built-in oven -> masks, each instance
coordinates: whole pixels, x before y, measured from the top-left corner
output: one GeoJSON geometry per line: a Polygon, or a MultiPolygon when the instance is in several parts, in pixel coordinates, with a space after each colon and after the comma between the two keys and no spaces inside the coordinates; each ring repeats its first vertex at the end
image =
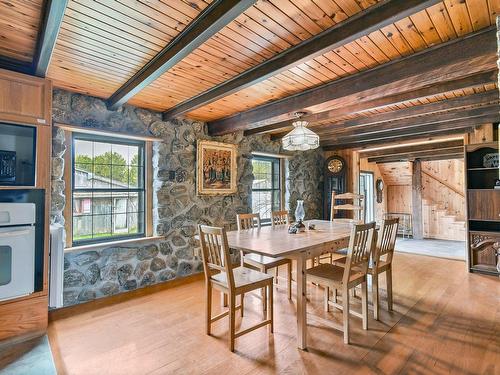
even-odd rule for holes
{"type": "Polygon", "coordinates": [[[35,278],[35,237],[36,207],[34,203],[0,203],[0,301],[11,299],[28,295],[34,292],[35,278]]]}

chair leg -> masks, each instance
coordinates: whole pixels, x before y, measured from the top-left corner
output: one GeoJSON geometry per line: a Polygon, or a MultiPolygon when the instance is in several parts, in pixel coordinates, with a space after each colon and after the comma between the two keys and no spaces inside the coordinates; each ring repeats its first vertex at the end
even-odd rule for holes
{"type": "Polygon", "coordinates": [[[290,261],[287,265],[287,281],[288,285],[287,287],[288,295],[288,299],[291,300],[292,298],[292,264],[290,261]]]}
{"type": "Polygon", "coordinates": [[[361,284],[362,294],[361,298],[362,300],[362,319],[363,329],[366,330],[368,329],[368,301],[367,286],[367,282],[366,280],[361,284]]]}
{"type": "Polygon", "coordinates": [[[267,309],[267,288],[262,288],[262,296],[263,310],[264,314],[266,313],[267,309]]]}
{"type": "Polygon", "coordinates": [[[334,289],[333,296],[333,301],[334,303],[338,303],[337,298],[338,294],[337,293],[337,289],[334,289]]]}
{"type": "Polygon", "coordinates": [[[234,293],[230,293],[229,300],[230,298],[229,315],[229,324],[230,338],[229,343],[230,351],[234,353],[235,332],[235,320],[236,301],[234,293]]]}
{"type": "Polygon", "coordinates": [[[327,286],[325,286],[324,289],[324,309],[327,313],[329,310],[329,294],[330,288],[327,286]]]}
{"type": "Polygon", "coordinates": [[[387,296],[388,310],[391,311],[393,310],[393,303],[392,284],[392,268],[390,267],[386,270],[387,290],[387,296]]]}
{"type": "Polygon", "coordinates": [[[279,266],[275,267],[275,273],[274,280],[275,284],[279,284],[278,277],[279,279],[279,267],[277,267],[279,266]]]}
{"type": "Polygon", "coordinates": [[[342,291],[342,298],[343,312],[342,310],[343,318],[343,328],[344,342],[345,344],[349,344],[349,290],[345,286],[342,291]]]}
{"type": "Polygon", "coordinates": [[[241,305],[240,312],[242,318],[244,315],[244,298],[245,294],[243,292],[240,296],[240,307],[241,305]]]}
{"type": "Polygon", "coordinates": [[[211,319],[212,299],[212,287],[210,283],[207,283],[206,288],[206,331],[207,335],[211,335],[211,319]]]}
{"type": "Polygon", "coordinates": [[[372,299],[374,315],[374,319],[377,320],[379,319],[379,292],[378,283],[379,279],[377,273],[373,273],[371,277],[372,277],[372,299]]]}
{"type": "Polygon", "coordinates": [[[271,284],[269,285],[268,302],[268,319],[271,321],[270,326],[270,330],[272,334],[274,331],[274,320],[273,301],[273,285],[271,284]]]}
{"type": "Polygon", "coordinates": [[[227,307],[228,305],[228,298],[227,294],[223,293],[225,292],[220,292],[221,294],[221,307],[227,307]]]}

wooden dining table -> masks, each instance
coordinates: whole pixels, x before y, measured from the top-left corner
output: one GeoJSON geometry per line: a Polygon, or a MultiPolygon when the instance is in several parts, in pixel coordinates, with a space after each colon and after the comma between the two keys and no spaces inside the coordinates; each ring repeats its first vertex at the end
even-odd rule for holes
{"type": "Polygon", "coordinates": [[[271,257],[283,257],[295,260],[297,265],[296,283],[297,287],[297,335],[298,347],[303,350],[307,349],[307,313],[306,284],[307,280],[306,261],[325,253],[330,253],[348,246],[349,239],[353,223],[348,221],[340,221],[310,220],[305,222],[307,228],[309,224],[313,224],[316,228],[295,234],[288,234],[288,225],[272,226],[265,226],[244,230],[227,232],[228,243],[230,248],[250,253],[254,253],[271,257]]]}

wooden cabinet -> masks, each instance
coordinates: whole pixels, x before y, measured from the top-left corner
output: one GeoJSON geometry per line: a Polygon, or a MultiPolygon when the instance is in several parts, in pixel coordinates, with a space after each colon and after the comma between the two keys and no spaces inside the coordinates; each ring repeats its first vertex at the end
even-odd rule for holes
{"type": "Polygon", "coordinates": [[[499,221],[499,228],[500,226],[500,190],[468,190],[468,208],[469,220],[499,221]]]}
{"type": "Polygon", "coordinates": [[[51,125],[52,99],[52,89],[51,82],[48,80],[8,71],[0,69],[0,121],[24,124],[47,125],[51,125]]]}
{"type": "Polygon", "coordinates": [[[498,152],[498,142],[479,144],[467,145],[465,157],[466,169],[467,202],[468,254],[468,266],[470,271],[499,275],[500,271],[500,190],[494,190],[495,182],[498,178],[498,168],[490,166],[487,160],[498,152]]]}

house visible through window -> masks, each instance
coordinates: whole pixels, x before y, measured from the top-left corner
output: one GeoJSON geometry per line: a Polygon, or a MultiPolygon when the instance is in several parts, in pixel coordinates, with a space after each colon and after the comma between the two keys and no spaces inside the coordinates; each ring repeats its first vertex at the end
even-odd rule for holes
{"type": "Polygon", "coordinates": [[[73,226],[73,245],[79,245],[135,237],[145,236],[145,197],[144,178],[145,172],[144,149],[144,142],[119,140],[112,138],[97,137],[80,134],[73,134],[73,184],[72,188],[73,226]]]}
{"type": "Polygon", "coordinates": [[[270,221],[272,211],[276,211],[281,209],[281,187],[280,178],[281,174],[280,167],[280,159],[278,158],[259,156],[255,155],[252,160],[254,178],[252,188],[252,213],[259,213],[263,222],[270,221]]]}

